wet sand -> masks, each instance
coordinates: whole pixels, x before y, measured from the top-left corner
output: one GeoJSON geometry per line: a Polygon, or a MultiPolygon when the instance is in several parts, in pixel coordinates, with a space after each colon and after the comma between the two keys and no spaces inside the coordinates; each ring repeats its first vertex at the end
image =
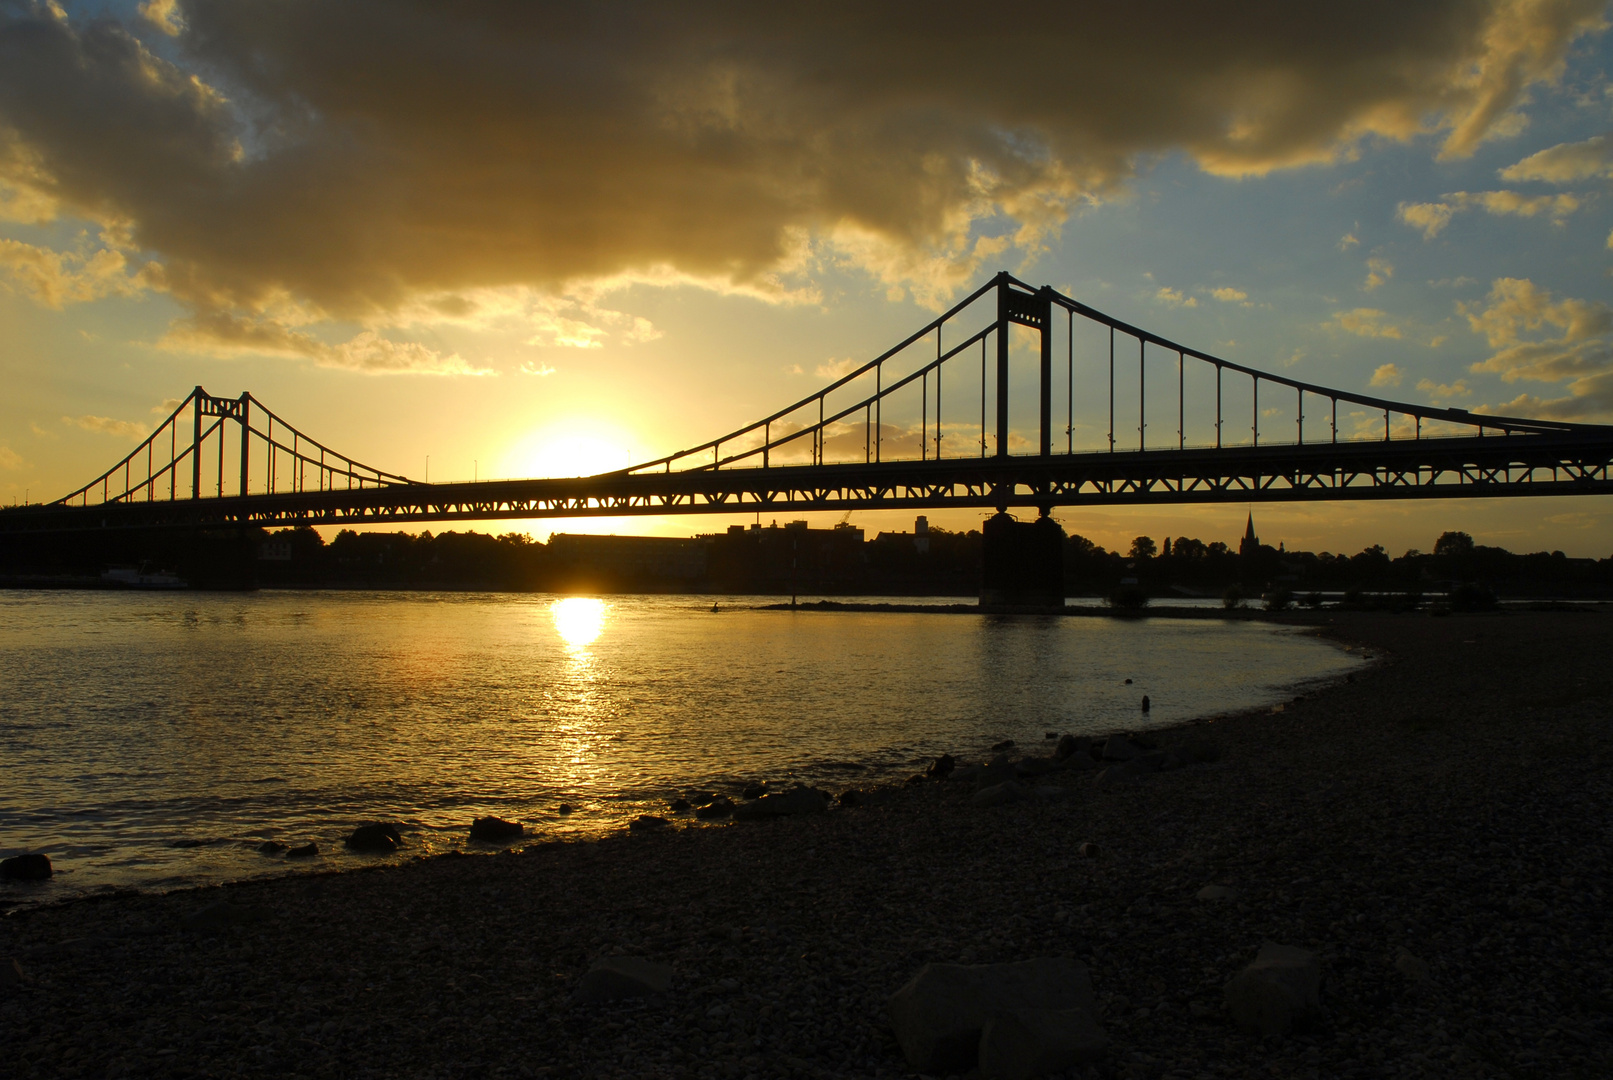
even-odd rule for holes
{"type": "Polygon", "coordinates": [[[1098,787],[1091,771],[1057,774],[1069,798],[980,809],[959,780],[900,788],[872,805],[805,817],[531,846],[518,853],[437,858],[365,871],[29,908],[0,920],[0,958],[16,957],[24,981],[0,988],[0,1061],[7,1076],[430,1076],[725,1077],[905,1075],[884,1014],[884,999],[928,960],[987,962],[1067,953],[1089,964],[1111,1045],[1103,1061],[1073,1074],[1110,1077],[1613,1076],[1613,929],[1608,914],[1613,794],[1613,615],[1594,610],[1482,615],[1331,613],[1301,617],[1378,658],[1353,681],[1272,710],[1193,726],[1222,751],[1221,762],[1098,787]],[[1221,1008],[1223,985],[1268,939],[1321,953],[1325,1018],[1301,1034],[1265,1041],[1236,1031],[1221,1008]],[[678,971],[671,994],[608,1007],[572,1007],[568,995],[593,958],[613,950],[665,961],[678,971]],[[251,910],[252,920],[211,929],[186,926],[194,912],[225,899],[251,910]],[[1428,964],[1421,982],[1395,966],[1402,949],[1428,964]],[[1235,887],[1235,901],[1195,900],[1208,883],[1235,887]],[[1097,843],[1101,857],[1079,858],[1080,843],[1097,843]]]}

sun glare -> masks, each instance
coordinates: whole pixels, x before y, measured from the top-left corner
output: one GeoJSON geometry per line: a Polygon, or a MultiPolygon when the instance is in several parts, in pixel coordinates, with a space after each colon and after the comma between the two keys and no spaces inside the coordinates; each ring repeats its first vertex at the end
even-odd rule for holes
{"type": "Polygon", "coordinates": [[[626,441],[615,432],[570,429],[541,431],[523,438],[510,450],[505,475],[524,478],[550,478],[587,476],[621,469],[633,463],[626,441]]]}
{"type": "Polygon", "coordinates": [[[607,606],[600,599],[574,597],[554,601],[551,610],[556,630],[568,648],[575,650],[586,648],[600,636],[604,628],[607,606]]]}

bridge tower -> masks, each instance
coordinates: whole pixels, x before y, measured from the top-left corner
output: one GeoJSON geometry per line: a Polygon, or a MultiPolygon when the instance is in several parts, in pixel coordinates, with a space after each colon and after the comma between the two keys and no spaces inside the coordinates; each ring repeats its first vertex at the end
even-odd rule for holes
{"type": "MultiPolygon", "coordinates": [[[[1064,606],[1063,560],[1063,530],[1050,518],[1051,503],[1041,503],[1035,523],[1018,522],[1008,514],[1007,488],[998,486],[998,512],[982,526],[981,606],[1049,608],[1064,606]]],[[[1009,457],[1010,347],[1011,324],[1018,324],[1037,330],[1039,338],[1039,457],[1046,458],[1052,454],[1052,333],[1053,289],[1045,286],[1033,293],[1011,288],[1012,278],[1005,272],[997,275],[996,396],[997,458],[1009,457]]]]}

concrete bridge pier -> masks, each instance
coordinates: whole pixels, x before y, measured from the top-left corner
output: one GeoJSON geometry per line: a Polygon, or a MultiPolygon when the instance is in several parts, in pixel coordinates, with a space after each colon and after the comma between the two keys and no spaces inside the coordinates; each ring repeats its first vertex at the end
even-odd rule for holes
{"type": "Polygon", "coordinates": [[[1035,522],[1019,522],[1002,510],[985,522],[982,528],[982,568],[980,606],[984,608],[1052,609],[1064,607],[1063,559],[1064,530],[1044,510],[1035,522]]]}

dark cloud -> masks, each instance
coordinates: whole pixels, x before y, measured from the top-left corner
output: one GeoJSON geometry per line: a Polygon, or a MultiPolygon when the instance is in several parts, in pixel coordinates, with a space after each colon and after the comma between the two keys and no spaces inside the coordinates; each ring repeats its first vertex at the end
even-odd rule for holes
{"type": "Polygon", "coordinates": [[[979,241],[970,224],[993,218],[1027,252],[1078,200],[1110,194],[1143,154],[1181,150],[1215,173],[1251,174],[1339,157],[1368,135],[1401,139],[1437,130],[1445,155],[1468,154],[1537,81],[1553,78],[1574,35],[1600,26],[1604,0],[1201,4],[878,5],[423,3],[400,0],[184,0],[150,5],[143,21],[71,20],[49,7],[0,3],[0,163],[12,203],[87,216],[125,229],[132,245],[162,262],[162,284],[194,309],[272,318],[290,304],[304,321],[333,315],[383,322],[405,311],[475,313],[476,291],[521,286],[547,291],[627,275],[778,293],[807,257],[850,262],[933,300],[1000,258],[1008,240],[979,241]]]}

